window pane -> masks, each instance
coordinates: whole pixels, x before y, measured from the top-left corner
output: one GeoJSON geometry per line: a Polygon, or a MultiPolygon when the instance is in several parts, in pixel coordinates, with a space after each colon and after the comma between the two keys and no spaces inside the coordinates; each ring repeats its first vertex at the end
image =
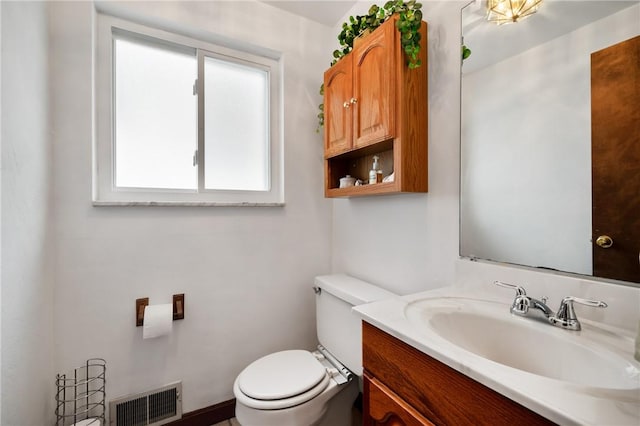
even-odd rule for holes
{"type": "Polygon", "coordinates": [[[197,100],[192,88],[197,74],[197,60],[195,55],[145,43],[117,38],[115,43],[115,183],[117,187],[183,189],[197,189],[197,169],[193,164],[193,155],[197,147],[197,100]]]}
{"type": "Polygon", "coordinates": [[[205,189],[269,191],[269,149],[268,108],[269,104],[268,81],[268,73],[263,70],[205,56],[204,63],[205,106],[205,189]]]}

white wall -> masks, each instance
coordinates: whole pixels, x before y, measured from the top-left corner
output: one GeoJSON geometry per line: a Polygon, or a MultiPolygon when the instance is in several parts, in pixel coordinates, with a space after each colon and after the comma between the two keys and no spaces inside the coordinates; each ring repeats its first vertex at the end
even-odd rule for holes
{"type": "MultiPolygon", "coordinates": [[[[381,285],[394,292],[404,294],[452,284],[455,262],[458,256],[458,207],[459,141],[460,11],[466,1],[425,1],[422,8],[424,19],[428,24],[429,124],[429,194],[409,194],[337,200],[333,204],[333,239],[332,254],[333,268],[381,285]]],[[[344,17],[366,14],[372,2],[362,0],[344,17]]],[[[339,27],[333,29],[337,37],[339,27]]]]}
{"type": "Polygon", "coordinates": [[[53,270],[50,260],[50,209],[51,148],[48,109],[48,35],[46,5],[39,2],[2,2],[2,56],[2,95],[1,99],[2,129],[2,315],[2,416],[0,420],[1,425],[50,425],[53,414],[53,388],[54,376],[52,346],[52,326],[53,270]]]}
{"type": "Polygon", "coordinates": [[[55,316],[55,368],[61,371],[72,368],[88,357],[98,356],[107,359],[108,399],[153,388],[175,380],[183,380],[183,409],[188,412],[233,398],[232,381],[249,362],[272,351],[290,348],[311,348],[316,344],[313,290],[313,276],[330,272],[331,202],[323,198],[322,139],[315,133],[317,106],[321,101],[318,90],[330,53],[331,29],[257,2],[126,2],[107,5],[124,15],[141,16],[167,27],[184,28],[230,37],[284,53],[285,208],[91,207],[92,75],[91,39],[93,5],[87,2],[50,2],[52,45],[52,120],[54,131],[55,260],[56,266],[55,316]],[[174,323],[174,333],[168,338],[142,341],[142,329],[134,326],[134,299],[148,296],[152,304],[169,302],[173,293],[185,293],[185,320],[174,323]]]}
{"type": "MultiPolygon", "coordinates": [[[[32,4],[21,20],[13,15],[17,6],[2,2],[2,207],[2,424],[52,424],[52,381],[54,372],[67,370],[93,355],[107,358],[108,399],[182,378],[184,385],[184,410],[189,411],[230,399],[233,377],[251,360],[273,350],[296,347],[311,348],[315,341],[313,297],[309,288],[314,275],[332,270],[349,272],[403,294],[452,283],[458,252],[459,50],[460,10],[466,1],[426,2],[422,10],[429,25],[429,94],[430,193],[329,201],[322,198],[322,141],[314,132],[319,83],[333,51],[337,32],[255,2],[123,3],[120,8],[130,14],[144,13],[173,26],[184,25],[253,42],[285,53],[285,166],[287,207],[281,208],[95,208],[91,206],[91,37],[92,5],[85,2],[49,2],[51,35],[51,113],[53,156],[44,135],[46,119],[41,95],[46,64],[15,70],[19,64],[35,65],[39,57],[11,55],[11,89],[8,85],[6,42],[23,43],[40,52],[45,44],[42,5],[32,4]],[[134,300],[148,295],[153,303],[164,303],[180,291],[186,293],[186,320],[174,324],[174,333],[169,339],[142,341],[140,328],[134,328],[134,300]],[[46,244],[47,197],[44,183],[53,167],[53,252],[55,268],[48,267],[36,249],[46,244]],[[10,171],[5,160],[10,152],[20,153],[21,164],[30,171],[29,180],[18,182],[14,163],[10,171]],[[51,322],[55,323],[55,357],[51,356],[51,322]],[[24,119],[6,121],[11,114],[29,118],[29,126],[18,126],[24,119]],[[16,96],[19,85],[27,80],[38,84],[25,88],[16,96]],[[55,277],[55,294],[51,294],[52,280],[41,272],[46,271],[55,277]],[[20,145],[6,135],[20,134],[20,145]]],[[[348,15],[365,12],[371,2],[362,2],[348,15]]],[[[549,274],[532,273],[548,281],[549,274]]]]}
{"type": "MultiPolygon", "coordinates": [[[[2,55],[0,51],[0,159],[2,152],[2,116],[1,112],[2,108],[2,85],[1,81],[2,69],[2,55]]],[[[2,241],[2,183],[2,166],[0,160],[0,242],[2,241]]],[[[0,395],[2,395],[2,382],[1,378],[2,364],[2,316],[0,312],[0,395]]],[[[0,309],[2,305],[2,244],[0,243],[0,309]]],[[[2,46],[2,4],[0,1],[0,46],[2,46]]],[[[2,399],[0,396],[0,422],[2,418],[2,399]]]]}
{"type": "Polygon", "coordinates": [[[466,255],[526,265],[541,266],[590,275],[592,271],[591,214],[591,152],[590,63],[591,53],[638,34],[639,5],[629,8],[485,68],[464,75],[463,94],[464,143],[463,170],[462,239],[462,252],[466,255]],[[521,78],[523,69],[541,70],[538,74],[521,78]]]}

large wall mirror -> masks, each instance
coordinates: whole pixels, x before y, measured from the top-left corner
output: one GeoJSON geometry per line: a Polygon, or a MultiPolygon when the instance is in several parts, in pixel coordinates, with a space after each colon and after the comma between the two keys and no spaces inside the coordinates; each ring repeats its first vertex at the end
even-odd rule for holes
{"type": "Polygon", "coordinates": [[[535,14],[517,22],[501,25],[487,21],[487,0],[477,0],[462,9],[463,44],[471,50],[471,55],[462,62],[460,256],[496,261],[618,280],[625,283],[640,283],[640,1],[563,1],[543,0],[535,14]]]}

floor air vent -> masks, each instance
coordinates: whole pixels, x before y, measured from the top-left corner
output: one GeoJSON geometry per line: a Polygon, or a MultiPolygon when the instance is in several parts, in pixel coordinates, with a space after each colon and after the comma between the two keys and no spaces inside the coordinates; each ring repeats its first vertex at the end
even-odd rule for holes
{"type": "Polygon", "coordinates": [[[182,418],[181,382],[176,382],[148,392],[128,396],[110,401],[110,409],[109,414],[111,426],[150,426],[161,425],[182,418]]]}

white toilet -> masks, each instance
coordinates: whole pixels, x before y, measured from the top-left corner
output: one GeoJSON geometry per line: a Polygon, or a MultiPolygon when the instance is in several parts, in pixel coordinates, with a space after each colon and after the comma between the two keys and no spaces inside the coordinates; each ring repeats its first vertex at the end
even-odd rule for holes
{"type": "Polygon", "coordinates": [[[352,406],[359,392],[358,378],[362,376],[361,320],[350,311],[353,306],[391,297],[395,294],[370,284],[345,275],[324,275],[315,278],[317,332],[319,343],[317,351],[290,350],[273,353],[254,361],[239,374],[234,383],[234,392],[236,399],[236,417],[241,426],[350,426],[352,406]]]}

